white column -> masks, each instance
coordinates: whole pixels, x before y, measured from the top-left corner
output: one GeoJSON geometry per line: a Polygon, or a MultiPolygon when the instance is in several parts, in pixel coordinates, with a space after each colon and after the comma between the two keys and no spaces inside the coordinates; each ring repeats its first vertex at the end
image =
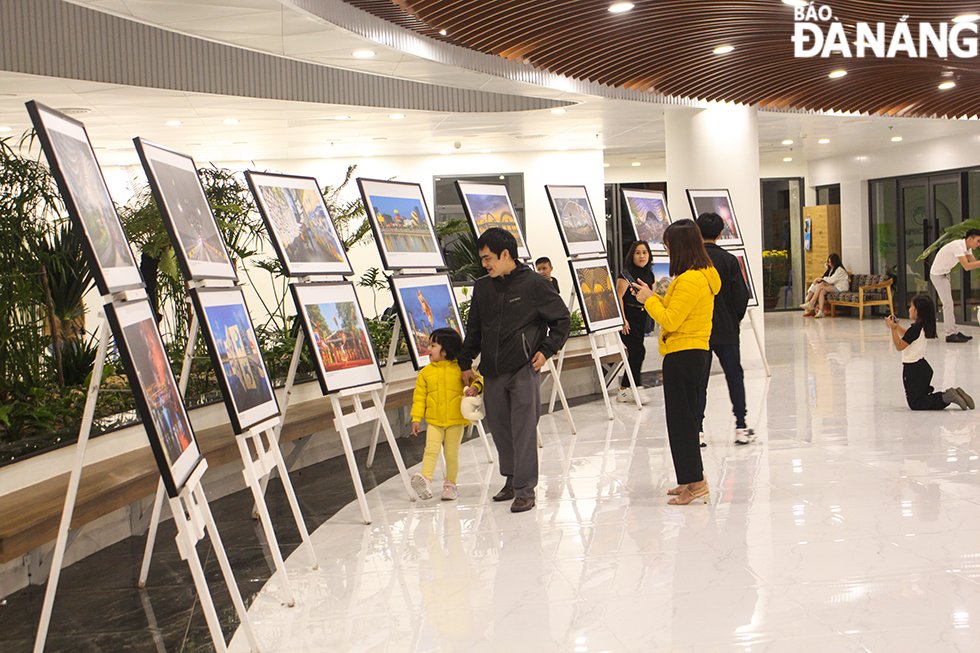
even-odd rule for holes
{"type": "MultiPolygon", "coordinates": [[[[762,232],[760,172],[757,113],[754,108],[730,104],[710,103],[703,109],[670,109],[665,112],[667,177],[669,210],[673,219],[693,218],[685,189],[728,189],[750,261],[753,280],[761,303],[762,263],[762,232]]],[[[743,324],[742,357],[748,368],[762,365],[747,319],[743,324]]],[[[755,319],[763,337],[763,319],[755,319]]],[[[757,310],[761,318],[761,305],[757,310]]]]}

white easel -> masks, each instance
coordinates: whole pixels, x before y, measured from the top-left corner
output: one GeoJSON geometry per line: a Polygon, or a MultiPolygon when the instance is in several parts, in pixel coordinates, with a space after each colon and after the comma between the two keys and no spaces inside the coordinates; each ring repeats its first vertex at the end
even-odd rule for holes
{"type": "MultiPolygon", "coordinates": [[[[392,371],[397,349],[398,342],[401,332],[401,321],[400,316],[396,316],[385,366],[383,372],[385,383],[380,397],[381,405],[385,406],[392,378],[392,371]]],[[[373,464],[377,447],[381,425],[380,420],[374,427],[366,465],[369,469],[373,464]]],[[[481,420],[475,424],[486,453],[489,463],[494,463],[493,451],[481,420]]]]}
{"type": "MultiPolygon", "coordinates": [[[[620,367],[624,368],[631,385],[632,394],[638,411],[642,409],[642,403],[637,386],[637,381],[633,376],[626,351],[619,335],[621,329],[615,327],[591,332],[589,336],[591,354],[596,370],[608,418],[611,420],[615,417],[609,397],[607,386],[618,375],[620,367]],[[608,375],[603,372],[601,358],[609,355],[618,355],[621,360],[608,375]]],[[[556,373],[560,375],[564,363],[565,352],[564,347],[559,353],[556,373]]],[[[578,294],[574,292],[568,305],[569,313],[573,311],[577,301],[578,294]]],[[[555,393],[554,388],[549,408],[554,405],[555,393]]]]}
{"type": "MultiPolygon", "coordinates": [[[[285,604],[290,607],[295,606],[295,597],[290,584],[281,551],[264,496],[265,483],[274,469],[278,470],[296,526],[313,562],[313,570],[318,569],[318,563],[313,545],[307,528],[278,443],[277,429],[281,424],[280,417],[274,417],[249,428],[235,436],[244,468],[242,473],[255,501],[255,506],[276,570],[279,574],[285,604]]],[[[139,588],[145,588],[148,575],[165,493],[162,481],[158,485],[150,522],[138,583],[139,588]]],[[[200,324],[196,310],[192,310],[192,314],[178,388],[179,393],[184,397],[189,380],[200,324]]],[[[219,285],[211,281],[206,283],[190,282],[187,287],[233,288],[233,285],[219,285]]]]}
{"type": "Polygon", "coordinates": [[[755,312],[754,307],[749,307],[747,311],[755,338],[756,343],[765,369],[767,377],[771,377],[772,375],[768,362],[764,346],[761,339],[759,331],[756,324],[755,312]]]}
{"type": "MultiPolygon", "coordinates": [[[[384,409],[384,399],[379,390],[388,391],[384,384],[374,384],[341,391],[330,395],[334,416],[333,423],[340,437],[365,525],[371,523],[371,517],[350,438],[349,429],[377,420],[379,426],[383,429],[407,494],[410,500],[414,501],[416,497],[410,486],[408,474],[384,409]],[[353,399],[354,413],[344,414],[340,398],[349,398],[353,399]],[[373,405],[369,408],[364,408],[363,399],[370,399],[373,405]]],[[[305,340],[305,331],[301,328],[298,333],[285,384],[285,396],[280,413],[280,422],[275,433],[277,441],[284,424],[291,399],[296,375],[305,340]]],[[[298,278],[298,283],[310,283],[315,280],[310,276],[298,278]]],[[[369,461],[373,461],[373,457],[369,455],[369,461]]],[[[394,359],[390,356],[389,361],[394,359]]]]}
{"type": "MultiPolygon", "coordinates": [[[[187,560],[215,648],[220,653],[228,650],[195,545],[203,538],[206,531],[211,541],[228,590],[252,651],[258,651],[258,643],[214,522],[200,479],[208,466],[203,456],[177,496],[169,500],[177,529],[177,543],[182,559],[187,560]]],[[[96,332],[99,344],[89,385],[77,442],[75,460],[70,474],[66,497],[55,545],[33,652],[42,653],[45,645],[68,538],[68,534],[84,465],[85,453],[92,426],[111,331],[104,310],[105,306],[115,301],[129,301],[146,298],[145,289],[123,291],[103,296],[96,332]]]]}

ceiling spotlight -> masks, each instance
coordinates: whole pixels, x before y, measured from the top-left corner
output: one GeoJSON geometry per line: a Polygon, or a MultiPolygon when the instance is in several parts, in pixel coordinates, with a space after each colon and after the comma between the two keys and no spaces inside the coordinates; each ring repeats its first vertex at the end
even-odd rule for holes
{"type": "Polygon", "coordinates": [[[333,117],[333,120],[342,121],[346,121],[351,119],[351,116],[347,115],[339,115],[333,117]]]}
{"type": "Polygon", "coordinates": [[[829,138],[821,138],[818,140],[818,144],[825,145],[830,143],[831,142],[829,138]]]}
{"type": "Polygon", "coordinates": [[[726,54],[731,52],[735,49],[734,46],[728,45],[724,45],[716,47],[712,50],[713,54],[721,55],[722,54],[726,54]]]}
{"type": "Polygon", "coordinates": [[[785,157],[781,160],[785,163],[792,162],[794,158],[790,157],[785,157]]]}
{"type": "Polygon", "coordinates": [[[368,49],[357,49],[351,53],[354,58],[361,59],[369,59],[375,57],[375,51],[368,49]]]}
{"type": "Polygon", "coordinates": [[[401,120],[405,118],[405,114],[399,113],[392,113],[394,114],[389,114],[389,119],[396,120],[401,120]]]}
{"type": "Polygon", "coordinates": [[[782,0],[783,4],[785,4],[794,7],[805,7],[810,3],[806,0],[782,0]]]}
{"type": "Polygon", "coordinates": [[[444,37],[448,35],[448,33],[446,29],[441,29],[440,31],[439,29],[439,34],[444,37]]]}
{"type": "Polygon", "coordinates": [[[785,146],[789,146],[794,144],[794,140],[792,139],[786,139],[781,142],[781,144],[785,146]]]}
{"type": "Polygon", "coordinates": [[[903,137],[901,136],[894,136],[890,138],[891,142],[901,142],[903,141],[903,137]]]}
{"type": "Polygon", "coordinates": [[[603,167],[606,168],[608,168],[612,165],[609,163],[603,163],[603,167]]]}
{"type": "Polygon", "coordinates": [[[949,90],[955,87],[956,83],[953,81],[944,81],[938,85],[939,90],[949,90]]]}
{"type": "Polygon", "coordinates": [[[634,3],[630,2],[617,2],[609,5],[608,10],[610,13],[617,14],[625,13],[630,11],[635,7],[634,3]]]}
{"type": "Polygon", "coordinates": [[[8,126],[0,126],[0,133],[8,133],[12,131],[13,131],[12,127],[8,126]]]}
{"type": "Polygon", "coordinates": [[[964,23],[975,22],[980,21],[980,14],[971,13],[957,16],[953,18],[953,23],[964,23]]]}
{"type": "Polygon", "coordinates": [[[562,115],[566,113],[566,109],[562,108],[553,108],[555,109],[551,109],[550,113],[553,115],[562,115]]]}
{"type": "Polygon", "coordinates": [[[831,71],[828,76],[831,79],[838,79],[843,77],[847,75],[847,71],[842,69],[831,71]]]}
{"type": "Polygon", "coordinates": [[[641,166],[641,162],[637,161],[633,161],[631,164],[632,167],[639,167],[641,166]]]}
{"type": "Polygon", "coordinates": [[[233,118],[227,118],[223,120],[223,124],[227,126],[234,126],[240,124],[240,120],[233,118]]]}
{"type": "Polygon", "coordinates": [[[178,127],[182,125],[182,122],[179,120],[168,120],[165,124],[169,127],[178,127]]]}

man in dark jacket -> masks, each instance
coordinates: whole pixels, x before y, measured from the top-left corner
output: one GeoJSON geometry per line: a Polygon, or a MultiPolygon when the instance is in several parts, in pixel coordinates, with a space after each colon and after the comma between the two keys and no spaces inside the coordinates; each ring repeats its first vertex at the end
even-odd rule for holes
{"type": "Polygon", "coordinates": [[[538,372],[548,359],[559,351],[568,337],[570,323],[568,309],[550,283],[517,259],[517,245],[514,236],[501,228],[490,228],[476,241],[483,268],[489,273],[476,281],[470,306],[462,354],[457,358],[467,385],[475,377],[471,368],[474,357],[480,355],[479,369],[484,378],[485,410],[499,457],[500,471],[506,480],[504,487],[492,498],[496,501],[513,500],[511,512],[523,512],[534,507],[538,475],[537,424],[540,413],[540,381],[538,372]]]}
{"type": "MultiPolygon", "coordinates": [[[[711,350],[718,358],[725,376],[736,422],[735,444],[748,444],[755,440],[754,431],[746,426],[746,405],[743,370],[740,361],[740,343],[739,324],[745,315],[749,298],[749,291],[738,259],[714,243],[725,227],[722,217],[715,213],[703,213],[696,220],[704,241],[706,250],[721,278],[722,284],[720,292],[715,297],[710,345],[711,350]]],[[[705,370],[699,394],[699,420],[701,424],[701,447],[707,446],[703,434],[703,423],[707,388],[710,372],[710,363],[705,370]]]]}

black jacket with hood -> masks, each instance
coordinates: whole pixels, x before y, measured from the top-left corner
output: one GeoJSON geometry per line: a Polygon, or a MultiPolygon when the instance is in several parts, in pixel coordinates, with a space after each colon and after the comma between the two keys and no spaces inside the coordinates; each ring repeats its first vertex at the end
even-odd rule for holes
{"type": "Polygon", "coordinates": [[[721,289],[715,297],[710,345],[733,344],[739,343],[739,324],[745,315],[749,298],[749,292],[744,279],[739,261],[735,256],[713,243],[706,243],[705,248],[721,279],[721,289]]]}
{"type": "Polygon", "coordinates": [[[463,350],[457,361],[463,371],[470,369],[474,358],[480,354],[480,373],[488,378],[512,372],[527,364],[539,350],[547,359],[557,353],[567,340],[570,326],[569,310],[550,282],[522,263],[517,263],[513,272],[498,278],[483,276],[476,281],[468,315],[463,350]]]}

